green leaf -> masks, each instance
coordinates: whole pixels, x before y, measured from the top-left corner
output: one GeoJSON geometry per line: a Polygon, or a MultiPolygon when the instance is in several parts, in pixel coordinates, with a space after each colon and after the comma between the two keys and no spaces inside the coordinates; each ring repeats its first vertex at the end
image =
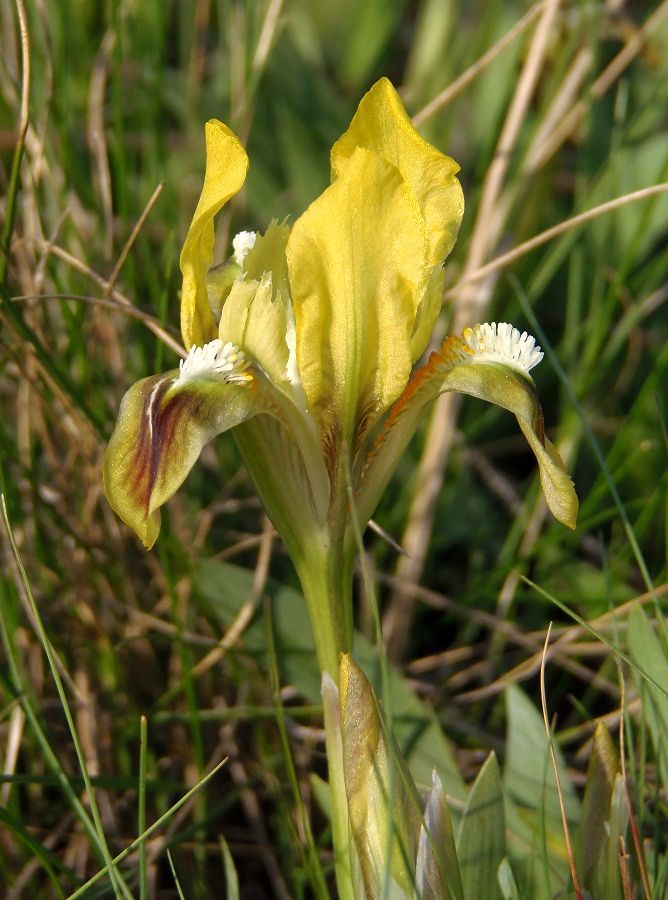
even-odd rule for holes
{"type": "Polygon", "coordinates": [[[7,808],[0,806],[0,822],[7,828],[8,834],[12,834],[27,846],[34,859],[39,860],[48,875],[55,896],[62,898],[64,894],[57,878],[56,870],[62,871],[70,875],[71,879],[76,880],[76,874],[66,867],[53,852],[42,845],[7,808]]]}
{"type": "Polygon", "coordinates": [[[609,842],[608,829],[608,821],[610,817],[612,792],[618,770],[618,765],[614,746],[608,731],[603,724],[599,722],[594,735],[592,753],[590,759],[580,821],[576,835],[574,847],[575,868],[583,887],[591,891],[596,872],[603,860],[609,842]]]}
{"type": "Polygon", "coordinates": [[[226,900],[239,900],[240,895],[239,890],[239,883],[236,868],[232,856],[225,838],[220,834],[219,839],[223,861],[225,875],[226,893],[226,900]]]}
{"type": "MultiPolygon", "coordinates": [[[[639,604],[632,608],[628,621],[628,644],[630,658],[659,685],[668,685],[668,658],[647,616],[639,604]]],[[[643,710],[654,748],[658,756],[660,775],[665,790],[668,786],[668,699],[634,672],[639,690],[644,698],[643,710]]]]}
{"type": "MultiPolygon", "coordinates": [[[[518,687],[510,686],[506,693],[508,725],[504,779],[506,794],[506,811],[509,829],[509,849],[520,884],[521,891],[536,900],[550,898],[567,884],[570,876],[564,843],[561,815],[557,790],[543,719],[539,712],[518,687]]],[[[580,812],[578,798],[572,785],[559,749],[555,748],[563,798],[568,822],[573,828],[578,821],[580,812]]]]}
{"type": "Polygon", "coordinates": [[[461,824],[457,847],[464,896],[471,899],[503,900],[498,881],[498,869],[506,853],[504,799],[500,772],[496,756],[492,752],[481,769],[473,785],[461,824]]]}
{"type": "Polygon", "coordinates": [[[616,774],[611,797],[610,817],[606,829],[609,834],[606,853],[601,859],[601,863],[594,874],[594,887],[592,893],[595,898],[601,897],[607,900],[622,900],[623,894],[620,876],[619,857],[620,836],[626,836],[628,827],[628,810],[625,785],[621,774],[616,774]]]}

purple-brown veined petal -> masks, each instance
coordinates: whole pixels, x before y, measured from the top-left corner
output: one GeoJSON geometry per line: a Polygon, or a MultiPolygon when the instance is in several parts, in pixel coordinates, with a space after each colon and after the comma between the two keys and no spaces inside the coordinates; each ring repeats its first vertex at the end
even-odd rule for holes
{"type": "Polygon", "coordinates": [[[444,391],[455,391],[489,401],[514,413],[538,463],[542,489],[548,507],[557,520],[574,529],[579,505],[573,484],[556,449],[545,436],[542,410],[534,383],[527,371],[543,357],[533,338],[505,323],[480,325],[465,330],[462,337],[448,337],[438,352],[432,354],[427,364],[416,371],[400,399],[394,404],[367,458],[359,478],[358,500],[360,520],[368,521],[402,453],[415,431],[428,404],[444,391]]]}
{"type": "Polygon", "coordinates": [[[409,378],[412,361],[411,340],[419,300],[425,253],[424,223],[398,170],[373,152],[358,147],[339,178],[303,214],[293,226],[287,245],[287,260],[296,327],[297,362],[306,397],[329,446],[345,440],[352,448],[359,438],[400,395],[409,378]]]}
{"type": "Polygon", "coordinates": [[[207,293],[206,278],[213,259],[214,237],[214,217],[231,197],[239,191],[244,182],[248,167],[248,158],[236,135],[226,126],[218,120],[210,120],[205,127],[206,153],[206,167],[203,188],[180,257],[180,264],[183,277],[181,301],[181,328],[185,347],[201,346],[217,337],[217,325],[211,309],[207,293]]]}
{"type": "Polygon", "coordinates": [[[180,379],[178,370],[143,379],[131,387],[124,396],[115,428],[104,458],[104,486],[109,503],[121,518],[135,531],[148,549],[154,544],[160,529],[160,506],[175,493],[186,477],[205,444],[218,434],[269,408],[268,403],[254,380],[227,383],[207,377],[180,379]]]}

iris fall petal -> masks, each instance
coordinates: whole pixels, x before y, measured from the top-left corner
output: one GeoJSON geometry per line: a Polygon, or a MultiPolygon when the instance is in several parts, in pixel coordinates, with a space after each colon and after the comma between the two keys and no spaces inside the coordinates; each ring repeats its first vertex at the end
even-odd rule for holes
{"type": "Polygon", "coordinates": [[[105,454],[103,471],[105,491],[110,504],[124,522],[133,528],[148,549],[153,545],[159,533],[160,523],[159,507],[174,494],[186,477],[205,444],[218,434],[267,409],[268,405],[251,383],[229,383],[203,378],[192,378],[180,385],[176,371],[143,379],[130,388],[123,399],[116,425],[105,454]]]}
{"type": "Polygon", "coordinates": [[[404,393],[391,410],[367,459],[361,478],[359,492],[361,515],[370,517],[399,458],[414,433],[427,405],[443,392],[452,391],[468,394],[498,405],[513,412],[538,462],[541,484],[547,505],[556,519],[572,529],[576,523],[578,502],[573,484],[556,449],[545,436],[541,406],[532,378],[510,359],[472,348],[467,340],[457,337],[448,337],[438,352],[432,354],[427,364],[416,371],[404,393]]]}

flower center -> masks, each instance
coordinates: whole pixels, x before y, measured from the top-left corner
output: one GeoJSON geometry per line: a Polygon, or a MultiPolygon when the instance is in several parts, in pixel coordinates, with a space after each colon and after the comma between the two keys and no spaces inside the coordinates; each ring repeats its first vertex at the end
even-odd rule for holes
{"type": "Polygon", "coordinates": [[[467,360],[472,363],[481,362],[501,362],[527,373],[543,359],[544,354],[536,343],[535,338],[526,332],[522,332],[508,323],[485,323],[464,329],[462,337],[473,355],[467,360]]]}
{"type": "Polygon", "coordinates": [[[250,362],[236,344],[229,341],[224,343],[217,338],[201,347],[192,346],[186,359],[181,360],[179,376],[174,380],[174,385],[182,385],[193,380],[207,380],[225,383],[243,384],[252,380],[253,376],[248,370],[250,366],[250,362]]]}

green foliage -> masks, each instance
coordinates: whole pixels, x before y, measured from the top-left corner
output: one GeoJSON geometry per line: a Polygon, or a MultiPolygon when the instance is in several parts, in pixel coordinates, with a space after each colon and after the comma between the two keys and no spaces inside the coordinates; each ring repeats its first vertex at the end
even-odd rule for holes
{"type": "MultiPolygon", "coordinates": [[[[100,462],[123,392],[139,378],[176,365],[177,356],[160,334],[178,344],[178,254],[202,183],[204,120],[219,116],[240,133],[252,157],[248,185],[219,224],[218,262],[228,255],[229,235],[287,214],[292,223],[329,180],[327,154],[366,89],[382,73],[391,77],[414,115],[484,55],[528,10],[523,2],[353,2],[186,0],[180,3],[25,0],[30,48],[29,130],[19,143],[22,61],[15,3],[3,4],[0,33],[0,320],[0,481],[18,554],[13,553],[8,527],[0,527],[0,883],[17,898],[177,895],[206,898],[226,885],[227,896],[308,897],[334,887],[319,677],[308,619],[289,562],[267,528],[233,442],[210,444],[181,494],[170,502],[157,550],[148,556],[111,513],[101,495],[100,462]],[[121,257],[147,202],[162,181],[159,199],[121,257]],[[275,673],[262,601],[266,595],[275,647],[275,673]]],[[[435,484],[424,477],[428,429],[407,452],[377,514],[379,524],[402,542],[422,517],[428,526],[417,549],[426,562],[397,618],[396,550],[375,532],[364,535],[391,659],[386,685],[368,597],[360,586],[355,654],[373,685],[420,791],[429,791],[435,767],[447,794],[465,900],[472,894],[527,900],[576,896],[536,678],[549,619],[556,620],[546,667],[547,704],[574,864],[584,896],[602,900],[668,895],[668,704],[646,677],[667,686],[668,430],[664,395],[668,377],[666,193],[618,209],[558,236],[478,283],[471,299],[483,319],[540,323],[549,342],[545,362],[535,371],[549,435],[563,455],[582,501],[578,529],[573,536],[546,518],[533,477],[533,465],[507,414],[466,399],[441,428],[454,437],[432,514],[423,507],[435,484]],[[609,642],[599,641],[563,612],[569,609],[609,642]]],[[[462,233],[445,273],[449,292],[467,265],[473,236],[487,244],[482,262],[596,204],[667,179],[668,26],[657,1],[612,9],[598,2],[561,4],[509,149],[499,151],[499,139],[529,59],[540,14],[419,129],[461,164],[467,207],[462,233]],[[479,219],[483,184],[500,157],[508,164],[491,212],[479,219]],[[626,68],[602,75],[624,47],[633,45],[626,68]]],[[[442,330],[463,319],[462,288],[445,298],[442,330]]]]}
{"type": "Polygon", "coordinates": [[[458,857],[465,897],[488,897],[492,900],[499,900],[501,896],[497,875],[499,867],[505,856],[505,823],[503,786],[495,754],[491,754],[481,769],[471,788],[468,800],[461,823],[457,845],[458,857]]]}

